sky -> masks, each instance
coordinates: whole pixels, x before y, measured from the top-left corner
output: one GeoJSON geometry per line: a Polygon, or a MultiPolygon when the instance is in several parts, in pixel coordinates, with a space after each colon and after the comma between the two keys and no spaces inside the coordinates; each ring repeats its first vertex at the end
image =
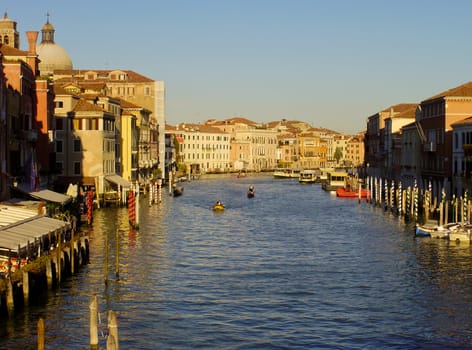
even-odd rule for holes
{"type": "Polygon", "coordinates": [[[209,119],[224,119],[239,116],[262,123],[284,119],[305,121],[311,125],[349,134],[364,131],[368,117],[399,103],[418,103],[432,96],[471,80],[472,56],[472,1],[466,0],[324,0],[134,0],[130,1],[2,0],[0,9],[16,22],[23,50],[27,50],[26,31],[35,30],[40,31],[49,14],[50,23],[55,27],[55,41],[69,53],[75,69],[118,69],[131,70],[154,80],[163,80],[166,88],[166,120],[168,124],[187,123],[201,123],[209,119]]]}

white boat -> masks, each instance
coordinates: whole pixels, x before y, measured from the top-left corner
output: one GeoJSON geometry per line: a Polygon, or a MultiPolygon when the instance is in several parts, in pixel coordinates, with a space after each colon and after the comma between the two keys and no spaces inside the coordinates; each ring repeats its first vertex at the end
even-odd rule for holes
{"type": "Polygon", "coordinates": [[[300,170],[298,169],[286,168],[276,168],[273,174],[274,178],[298,178],[300,173],[300,170]]]}
{"type": "Polygon", "coordinates": [[[313,183],[317,182],[317,179],[318,175],[316,171],[315,170],[307,169],[305,170],[300,171],[299,176],[299,182],[302,183],[313,183]]]}
{"type": "Polygon", "coordinates": [[[460,224],[454,223],[450,223],[443,225],[439,225],[434,221],[430,221],[424,224],[417,224],[415,227],[415,236],[420,237],[426,237],[447,239],[450,238],[451,234],[454,235],[456,231],[458,231],[460,227],[460,224]]]}
{"type": "Polygon", "coordinates": [[[349,175],[345,172],[328,172],[327,175],[327,180],[322,183],[322,188],[327,191],[335,191],[339,188],[344,187],[346,187],[346,183],[349,175]]]}
{"type": "Polygon", "coordinates": [[[466,243],[470,243],[472,238],[472,226],[469,224],[465,225],[461,225],[459,226],[455,229],[450,232],[449,233],[449,240],[455,242],[459,243],[462,242],[466,243]]]}
{"type": "Polygon", "coordinates": [[[326,181],[328,177],[328,173],[331,172],[335,171],[335,169],[333,168],[320,168],[320,170],[317,178],[317,182],[318,182],[322,183],[326,181]]]}

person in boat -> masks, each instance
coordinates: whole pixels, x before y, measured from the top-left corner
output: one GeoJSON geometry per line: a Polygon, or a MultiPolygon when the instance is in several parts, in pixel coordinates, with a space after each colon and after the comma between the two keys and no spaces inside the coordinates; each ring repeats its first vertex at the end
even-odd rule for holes
{"type": "Polygon", "coordinates": [[[222,202],[219,200],[217,202],[216,200],[215,206],[224,206],[222,202]]]}

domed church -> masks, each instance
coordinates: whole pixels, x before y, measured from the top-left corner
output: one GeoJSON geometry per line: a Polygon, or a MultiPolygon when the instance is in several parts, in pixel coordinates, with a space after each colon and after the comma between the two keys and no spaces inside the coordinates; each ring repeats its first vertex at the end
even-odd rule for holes
{"type": "Polygon", "coordinates": [[[72,61],[66,50],[62,47],[54,42],[55,27],[49,22],[49,13],[46,24],[44,24],[41,30],[42,34],[42,39],[40,43],[37,47],[37,53],[40,59],[39,68],[41,75],[52,75],[54,70],[69,70],[73,69],[72,61]]]}

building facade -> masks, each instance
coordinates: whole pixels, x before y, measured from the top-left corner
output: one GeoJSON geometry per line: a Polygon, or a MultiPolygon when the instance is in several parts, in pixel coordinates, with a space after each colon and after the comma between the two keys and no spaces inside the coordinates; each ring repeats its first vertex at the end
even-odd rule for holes
{"type": "Polygon", "coordinates": [[[176,165],[183,166],[180,170],[198,174],[213,173],[223,173],[231,171],[230,161],[229,157],[230,153],[230,134],[223,132],[219,129],[208,125],[194,124],[179,124],[174,127],[167,126],[167,133],[174,135],[176,142],[176,165]]]}

